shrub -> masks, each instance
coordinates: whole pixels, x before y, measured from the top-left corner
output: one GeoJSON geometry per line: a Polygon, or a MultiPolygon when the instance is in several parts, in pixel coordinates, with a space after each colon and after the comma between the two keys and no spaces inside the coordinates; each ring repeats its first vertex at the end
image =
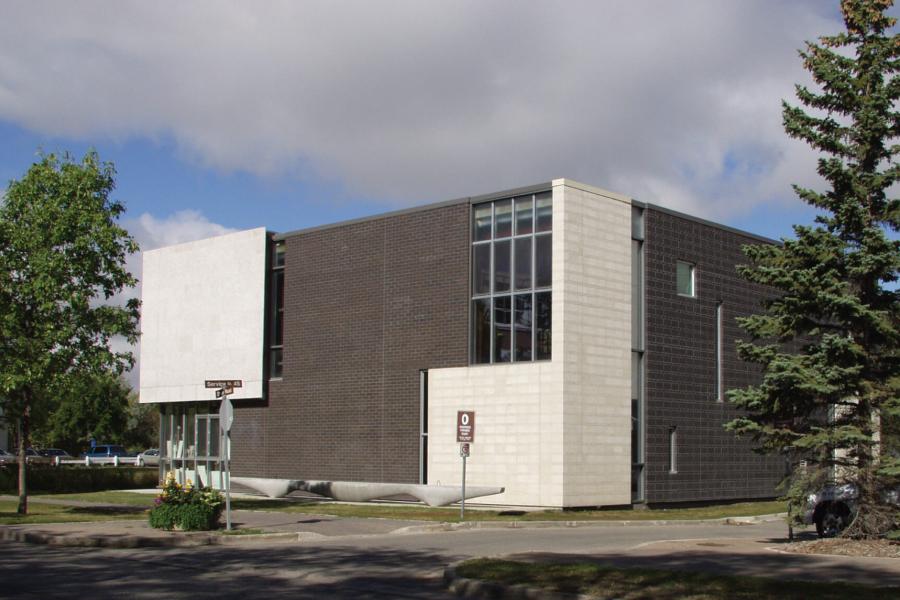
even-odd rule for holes
{"type": "MultiPolygon", "coordinates": [[[[40,464],[28,464],[28,489],[30,493],[76,493],[100,491],[115,489],[130,489],[153,488],[158,485],[158,469],[154,467],[148,468],[100,466],[91,467],[77,466],[56,466],[40,464]]],[[[15,462],[0,466],[0,493],[17,493],[18,479],[18,466],[15,462]]]]}
{"type": "Polygon", "coordinates": [[[224,500],[221,493],[208,487],[195,488],[189,479],[183,486],[176,481],[174,472],[169,472],[167,476],[160,494],[155,500],[155,506],[150,510],[149,526],[160,529],[168,529],[179,528],[186,531],[214,529],[217,525],[224,505],[224,500]]]}

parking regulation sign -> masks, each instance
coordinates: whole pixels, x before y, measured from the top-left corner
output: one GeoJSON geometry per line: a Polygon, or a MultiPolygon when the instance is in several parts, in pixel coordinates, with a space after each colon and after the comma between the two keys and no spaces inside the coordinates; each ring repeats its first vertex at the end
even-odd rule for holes
{"type": "Polygon", "coordinates": [[[457,418],[457,442],[462,443],[474,443],[475,425],[475,411],[458,411],[457,418]]]}

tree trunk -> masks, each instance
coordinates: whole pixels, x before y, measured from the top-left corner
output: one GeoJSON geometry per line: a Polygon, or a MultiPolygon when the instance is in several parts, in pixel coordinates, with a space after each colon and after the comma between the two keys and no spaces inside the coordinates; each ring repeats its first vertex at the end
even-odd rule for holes
{"type": "Polygon", "coordinates": [[[19,463],[18,484],[19,502],[17,512],[20,515],[27,515],[28,506],[27,489],[27,465],[26,448],[28,447],[29,429],[29,407],[26,405],[22,415],[18,421],[18,459],[19,463]]]}

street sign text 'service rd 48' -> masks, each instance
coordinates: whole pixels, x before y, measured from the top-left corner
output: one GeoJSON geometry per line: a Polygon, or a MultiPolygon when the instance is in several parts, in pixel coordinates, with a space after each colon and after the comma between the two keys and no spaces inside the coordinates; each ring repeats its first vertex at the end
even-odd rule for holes
{"type": "Polygon", "coordinates": [[[205,388],[209,389],[220,388],[242,388],[242,380],[205,380],[205,388]]]}

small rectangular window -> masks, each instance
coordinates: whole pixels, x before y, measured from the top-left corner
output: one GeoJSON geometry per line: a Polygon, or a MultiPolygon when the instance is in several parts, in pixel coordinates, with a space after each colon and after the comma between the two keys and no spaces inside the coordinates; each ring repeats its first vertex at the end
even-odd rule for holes
{"type": "Polygon", "coordinates": [[[536,360],[545,360],[551,358],[552,338],[552,298],[551,292],[535,293],[535,315],[534,319],[535,337],[535,348],[534,355],[536,360]]]}
{"type": "Polygon", "coordinates": [[[531,289],[532,263],[532,237],[515,239],[515,250],[514,254],[515,268],[515,290],[526,290],[531,289]]]}
{"type": "Polygon", "coordinates": [[[514,341],[515,361],[532,361],[532,293],[515,295],[514,341]]]}
{"type": "Polygon", "coordinates": [[[491,298],[474,299],[473,306],[473,354],[472,359],[475,364],[483,364],[491,362],[491,298]]]}
{"type": "Polygon", "coordinates": [[[532,196],[523,196],[515,199],[516,229],[516,235],[532,234],[533,230],[533,209],[532,196]]]}
{"type": "Polygon", "coordinates": [[[494,238],[500,238],[512,236],[512,201],[508,199],[494,202],[495,220],[495,227],[494,238]]]}
{"type": "Polygon", "coordinates": [[[535,287],[550,287],[552,284],[552,234],[535,236],[535,287]]]}
{"type": "Polygon", "coordinates": [[[473,245],[473,294],[478,295],[489,294],[491,283],[491,267],[490,263],[491,243],[486,244],[473,245]]]}
{"type": "Polygon", "coordinates": [[[511,274],[510,240],[494,242],[494,293],[506,292],[510,290],[511,274]]]}
{"type": "Polygon", "coordinates": [[[669,473],[673,474],[677,473],[677,428],[673,426],[669,430],[669,454],[668,452],[669,473]]]}
{"type": "Polygon", "coordinates": [[[491,240],[492,210],[492,204],[488,204],[475,205],[473,220],[473,240],[478,241],[491,240]]]}
{"type": "Polygon", "coordinates": [[[552,192],[545,192],[536,195],[536,199],[535,232],[541,232],[550,231],[552,228],[552,192]]]}
{"type": "Polygon", "coordinates": [[[696,297],[696,289],[695,282],[696,274],[694,265],[690,263],[682,261],[677,261],[676,270],[676,278],[677,294],[689,297],[696,297]]]}
{"type": "Polygon", "coordinates": [[[512,329],[511,314],[511,297],[508,296],[494,297],[494,362],[509,362],[512,360],[511,348],[512,329]]]}
{"type": "Polygon", "coordinates": [[[274,379],[281,378],[283,374],[283,348],[278,347],[276,348],[272,348],[270,352],[270,378],[274,379]]]}

